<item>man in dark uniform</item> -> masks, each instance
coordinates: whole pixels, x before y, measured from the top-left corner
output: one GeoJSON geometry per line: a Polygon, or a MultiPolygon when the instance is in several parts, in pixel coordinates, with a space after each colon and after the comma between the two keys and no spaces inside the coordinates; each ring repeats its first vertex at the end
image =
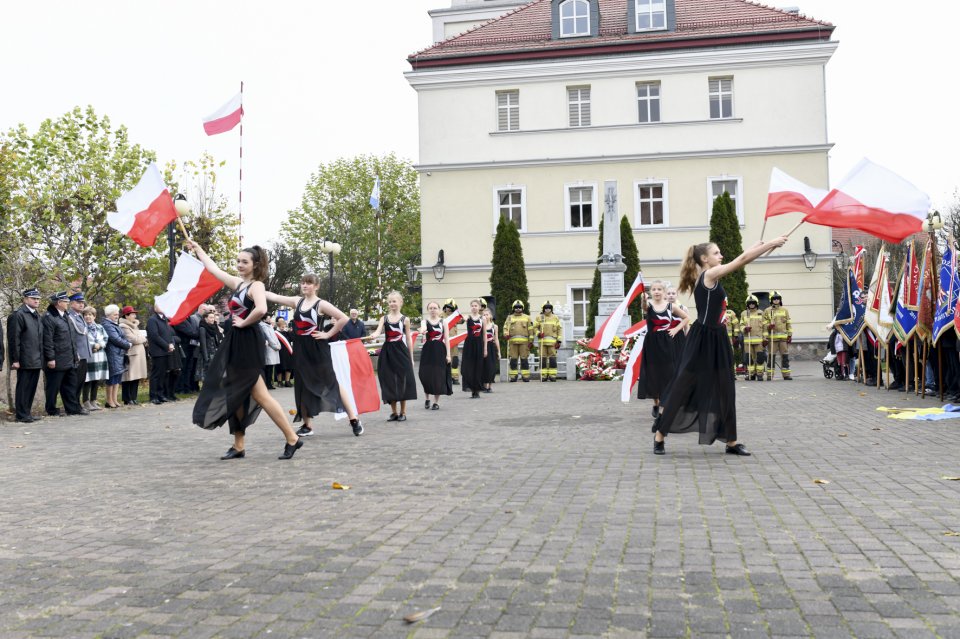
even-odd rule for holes
{"type": "Polygon", "coordinates": [[[85,305],[85,298],[82,292],[77,292],[70,296],[70,304],[67,314],[68,325],[74,340],[78,359],[75,379],[76,383],[75,387],[65,388],[65,392],[74,396],[79,405],[80,397],[83,385],[86,379],[88,361],[91,357],[91,350],[87,335],[87,324],[82,315],[85,305]]]}
{"type": "Polygon", "coordinates": [[[23,291],[23,305],[10,315],[7,326],[8,349],[11,369],[17,371],[17,382],[15,398],[15,417],[17,422],[28,423],[35,421],[31,411],[39,381],[40,371],[43,365],[42,354],[43,325],[38,311],[41,295],[36,287],[23,291]]]}
{"type": "Polygon", "coordinates": [[[86,415],[90,413],[79,404],[78,397],[71,392],[79,385],[77,377],[78,371],[77,367],[78,359],[76,345],[69,325],[70,321],[66,314],[69,302],[68,294],[64,290],[49,297],[51,302],[43,319],[43,356],[46,363],[45,374],[45,385],[46,413],[51,416],[61,416],[56,406],[57,396],[61,397],[65,412],[69,415],[86,415]]]}
{"type": "Polygon", "coordinates": [[[182,365],[174,387],[170,389],[172,394],[177,393],[187,394],[193,390],[192,385],[195,367],[195,355],[199,345],[200,315],[196,313],[191,315],[172,328],[179,339],[183,354],[182,365]]]}

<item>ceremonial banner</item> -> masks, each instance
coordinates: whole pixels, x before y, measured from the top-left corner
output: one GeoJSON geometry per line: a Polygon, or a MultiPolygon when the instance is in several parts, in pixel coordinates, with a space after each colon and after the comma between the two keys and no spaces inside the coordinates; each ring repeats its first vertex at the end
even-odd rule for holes
{"type": "Polygon", "coordinates": [[[943,252],[940,271],[939,291],[933,325],[933,335],[934,345],[938,342],[942,335],[954,325],[956,308],[960,294],[960,274],[957,269],[957,254],[955,248],[951,246],[943,252]]]}
{"type": "Polygon", "coordinates": [[[865,323],[868,328],[885,343],[888,341],[890,334],[893,329],[892,306],[892,293],[891,286],[888,280],[889,264],[889,254],[882,249],[878,255],[873,275],[869,287],[866,306],[865,323]]]}
{"type": "Polygon", "coordinates": [[[369,202],[372,208],[379,210],[380,206],[380,179],[377,175],[370,197],[369,202]]]}
{"type": "MultiPolygon", "coordinates": [[[[331,358],[338,383],[345,391],[349,399],[353,404],[358,414],[370,413],[379,411],[380,405],[380,400],[377,389],[376,378],[369,355],[361,340],[357,339],[343,340],[330,343],[330,350],[331,358]]],[[[337,413],[337,419],[345,417],[345,413],[337,413]]]]}
{"type": "Polygon", "coordinates": [[[230,131],[238,124],[239,124],[244,113],[242,103],[242,92],[237,94],[213,113],[203,118],[203,124],[204,130],[208,136],[214,135],[230,131]]]}
{"type": "Polygon", "coordinates": [[[177,325],[195,312],[199,305],[209,299],[224,286],[216,277],[206,270],[202,262],[183,251],[179,257],[171,280],[165,293],[155,297],[155,303],[166,316],[170,318],[170,325],[177,325]]]}
{"type": "Polygon", "coordinates": [[[145,247],[153,246],[159,233],[171,222],[177,218],[177,213],[171,196],[164,182],[156,163],[152,162],[147,168],[137,185],[131,190],[121,195],[116,202],[117,212],[107,212],[107,224],[113,228],[128,236],[139,245],[145,247]]]}
{"type": "Polygon", "coordinates": [[[853,267],[848,270],[845,286],[838,311],[833,324],[840,332],[845,342],[849,345],[853,345],[856,341],[864,327],[865,305],[861,290],[857,283],[853,267]]]}
{"type": "Polygon", "coordinates": [[[642,350],[647,330],[645,321],[642,321],[631,327],[631,336],[636,336],[636,340],[631,350],[624,372],[621,389],[621,401],[627,403],[631,400],[632,390],[638,380],[640,371],[642,350]],[[632,330],[636,327],[636,331],[632,330]]]}
{"type": "Polygon", "coordinates": [[[891,243],[898,243],[913,234],[919,232],[930,208],[930,198],[902,177],[864,158],[848,174],[815,208],[804,220],[811,223],[836,228],[852,228],[861,230],[891,243]]]}
{"type": "Polygon", "coordinates": [[[917,315],[919,308],[919,300],[920,268],[915,253],[915,248],[912,241],[907,245],[907,252],[898,282],[896,300],[897,298],[893,329],[900,343],[905,345],[915,332],[917,324],[917,315]]]}
{"type": "Polygon", "coordinates": [[[934,262],[933,243],[928,239],[920,271],[921,275],[920,284],[918,288],[919,296],[919,308],[917,316],[917,333],[921,338],[926,339],[932,336],[934,309],[933,288],[933,276],[934,262]]]}
{"type": "Polygon", "coordinates": [[[627,308],[644,289],[642,277],[642,272],[638,274],[630,289],[625,297],[614,311],[603,323],[589,343],[588,347],[596,351],[604,349],[608,347],[615,336],[621,320],[627,308]]]}
{"type": "Polygon", "coordinates": [[[774,166],[771,174],[765,218],[792,212],[799,212],[808,215],[814,212],[815,207],[826,197],[828,191],[811,187],[790,176],[774,166]]]}

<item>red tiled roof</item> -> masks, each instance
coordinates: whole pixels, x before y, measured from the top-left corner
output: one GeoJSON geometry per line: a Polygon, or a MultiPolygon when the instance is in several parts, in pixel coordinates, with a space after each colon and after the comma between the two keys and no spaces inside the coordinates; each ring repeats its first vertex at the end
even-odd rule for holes
{"type": "Polygon", "coordinates": [[[745,0],[676,0],[676,31],[627,33],[627,2],[633,0],[599,0],[600,23],[598,37],[552,39],[551,0],[535,0],[500,17],[411,55],[408,60],[414,68],[479,63],[507,60],[608,54],[619,52],[706,46],[716,46],[724,43],[761,42],[808,39],[829,39],[834,28],[832,24],[745,0]]]}

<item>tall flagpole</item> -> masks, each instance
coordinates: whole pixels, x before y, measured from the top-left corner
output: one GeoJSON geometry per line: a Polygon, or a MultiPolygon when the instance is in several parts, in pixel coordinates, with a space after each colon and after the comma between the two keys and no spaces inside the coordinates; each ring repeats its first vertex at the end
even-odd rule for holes
{"type": "Polygon", "coordinates": [[[238,205],[238,230],[239,248],[243,248],[243,236],[242,197],[242,178],[243,146],[242,142],[243,138],[243,118],[242,114],[243,102],[243,81],[241,81],[240,91],[241,99],[241,115],[239,129],[239,177],[238,188],[239,192],[238,205]]]}

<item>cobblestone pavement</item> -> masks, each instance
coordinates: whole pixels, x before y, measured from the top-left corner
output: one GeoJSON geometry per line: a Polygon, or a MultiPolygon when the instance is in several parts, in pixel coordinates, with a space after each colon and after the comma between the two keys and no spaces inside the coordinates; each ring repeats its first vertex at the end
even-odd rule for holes
{"type": "MultiPolygon", "coordinates": [[[[413,401],[406,424],[386,424],[386,411],[365,417],[367,433],[355,439],[346,423],[326,418],[292,461],[277,461],[283,439],[264,417],[249,431],[247,459],[225,462],[218,459],[231,443],[227,431],[206,432],[189,424],[191,402],[0,426],[0,636],[5,637],[631,637],[960,637],[960,537],[944,535],[960,529],[960,482],[942,478],[960,475],[960,421],[895,421],[876,411],[877,405],[932,406],[937,402],[823,379],[818,363],[800,363],[795,382],[737,383],[741,440],[755,452],[749,459],[724,455],[720,444],[699,447],[694,436],[672,436],[663,457],[652,455],[649,402],[620,403],[618,383],[497,384],[494,393],[473,401],[459,392],[434,413],[413,401]],[[441,610],[417,624],[405,625],[403,615],[437,607],[441,610]]],[[[292,407],[292,389],[275,391],[285,408],[292,407]]]]}

